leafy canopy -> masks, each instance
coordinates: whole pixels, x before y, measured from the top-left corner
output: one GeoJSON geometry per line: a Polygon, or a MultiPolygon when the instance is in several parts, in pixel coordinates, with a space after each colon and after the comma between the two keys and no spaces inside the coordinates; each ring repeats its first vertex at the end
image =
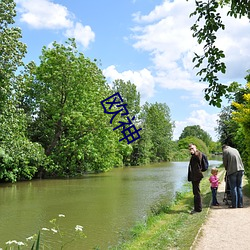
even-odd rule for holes
{"type": "Polygon", "coordinates": [[[227,14],[236,18],[240,18],[247,15],[250,20],[250,7],[249,0],[220,0],[222,1],[214,0],[201,0],[195,1],[196,5],[196,9],[189,15],[198,17],[190,29],[193,31],[193,35],[197,40],[199,44],[203,44],[203,54],[199,55],[196,52],[193,61],[196,65],[194,67],[199,69],[197,75],[200,76],[200,80],[208,83],[209,84],[205,91],[205,99],[213,106],[221,107],[222,98],[221,97],[232,90],[227,85],[220,83],[218,77],[219,73],[225,74],[226,70],[226,65],[224,61],[225,55],[222,49],[218,48],[216,45],[217,34],[219,30],[224,30],[225,26],[223,23],[220,12],[220,7],[224,7],[226,5],[230,5],[230,10],[227,14]]]}

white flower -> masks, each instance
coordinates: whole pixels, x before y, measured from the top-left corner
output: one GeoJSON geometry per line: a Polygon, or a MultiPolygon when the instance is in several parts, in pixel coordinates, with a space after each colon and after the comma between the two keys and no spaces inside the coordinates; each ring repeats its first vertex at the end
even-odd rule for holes
{"type": "Polygon", "coordinates": [[[27,237],[26,240],[27,241],[31,240],[35,237],[31,236],[29,237],[27,237]]]}
{"type": "Polygon", "coordinates": [[[13,243],[17,244],[17,241],[16,240],[12,240],[5,243],[8,244],[12,244],[13,243]]]}
{"type": "Polygon", "coordinates": [[[9,244],[9,245],[13,243],[14,243],[20,246],[22,245],[26,245],[24,243],[20,241],[21,242],[19,242],[15,240],[11,240],[7,242],[4,244],[9,244]]]}
{"type": "Polygon", "coordinates": [[[52,230],[55,234],[56,233],[59,231],[53,228],[51,228],[51,232],[52,230]]]}
{"type": "Polygon", "coordinates": [[[50,231],[50,229],[46,228],[42,228],[43,231],[50,231]]]}
{"type": "Polygon", "coordinates": [[[22,245],[26,245],[24,243],[20,241],[21,242],[17,242],[17,245],[21,246],[22,245]]]}
{"type": "Polygon", "coordinates": [[[64,214],[60,214],[57,216],[61,217],[65,217],[65,215],[64,214]]]}
{"type": "Polygon", "coordinates": [[[83,231],[83,226],[79,225],[76,225],[75,228],[76,231],[83,231]]]}

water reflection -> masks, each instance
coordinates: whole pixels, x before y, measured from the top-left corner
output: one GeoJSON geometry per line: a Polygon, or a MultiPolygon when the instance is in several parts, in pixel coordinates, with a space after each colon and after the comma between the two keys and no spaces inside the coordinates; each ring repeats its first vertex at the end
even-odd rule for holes
{"type": "MultiPolygon", "coordinates": [[[[187,169],[188,162],[171,162],[169,163],[154,164],[142,167],[119,168],[103,174],[87,176],[80,179],[54,180],[41,180],[17,183],[12,185],[8,184],[1,184],[0,193],[0,222],[1,226],[0,231],[0,247],[3,248],[6,241],[15,239],[23,241],[27,237],[37,232],[43,227],[51,227],[49,220],[56,217],[58,218],[58,214],[64,214],[67,216],[61,219],[64,227],[74,229],[75,225],[82,225],[87,236],[84,241],[84,245],[70,245],[69,249],[91,249],[97,245],[106,250],[109,245],[116,243],[119,237],[119,232],[126,230],[145,217],[153,204],[163,197],[168,197],[170,202],[176,191],[180,190],[184,183],[186,183],[187,169]]],[[[218,164],[221,162],[211,160],[210,164],[218,164]]]]}

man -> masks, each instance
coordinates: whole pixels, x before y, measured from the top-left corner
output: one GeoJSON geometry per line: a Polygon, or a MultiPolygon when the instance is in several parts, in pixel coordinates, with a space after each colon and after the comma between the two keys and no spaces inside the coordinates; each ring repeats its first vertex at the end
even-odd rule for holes
{"type": "Polygon", "coordinates": [[[237,149],[234,148],[227,145],[223,145],[222,147],[223,153],[223,164],[227,173],[227,177],[229,182],[231,195],[232,199],[232,204],[228,207],[233,208],[242,208],[243,206],[242,184],[242,179],[244,172],[244,165],[243,165],[241,157],[237,149]]]}
{"type": "Polygon", "coordinates": [[[194,198],[194,208],[191,212],[191,214],[192,214],[203,211],[202,210],[202,206],[200,190],[200,182],[203,177],[202,171],[201,170],[201,166],[202,152],[198,151],[195,144],[189,144],[189,148],[191,155],[190,161],[188,169],[188,181],[190,181],[192,182],[192,186],[194,198]]]}

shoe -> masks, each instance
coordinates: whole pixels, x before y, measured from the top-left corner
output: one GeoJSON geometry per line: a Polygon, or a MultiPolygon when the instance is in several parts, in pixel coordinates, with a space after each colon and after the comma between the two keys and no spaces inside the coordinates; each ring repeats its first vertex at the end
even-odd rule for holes
{"type": "Polygon", "coordinates": [[[221,204],[217,203],[216,204],[212,204],[212,206],[219,206],[221,204]]]}
{"type": "Polygon", "coordinates": [[[239,205],[241,206],[238,206],[238,208],[243,208],[243,205],[239,205]]]}
{"type": "Polygon", "coordinates": [[[227,207],[230,208],[237,208],[231,205],[227,207]]]}
{"type": "Polygon", "coordinates": [[[190,213],[191,214],[200,213],[201,211],[192,210],[190,213]]]}

